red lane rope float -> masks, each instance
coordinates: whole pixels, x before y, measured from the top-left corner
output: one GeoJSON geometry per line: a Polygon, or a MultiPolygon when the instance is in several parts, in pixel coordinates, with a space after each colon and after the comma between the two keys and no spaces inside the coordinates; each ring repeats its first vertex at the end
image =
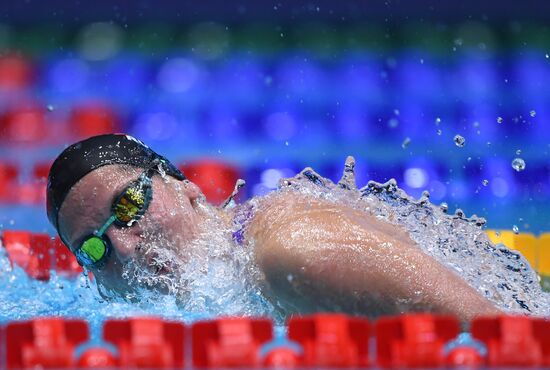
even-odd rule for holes
{"type": "Polygon", "coordinates": [[[273,329],[271,320],[260,318],[221,318],[217,320],[198,322],[191,327],[192,347],[192,362],[194,367],[201,368],[246,367],[261,367],[262,362],[260,354],[261,346],[273,339],[273,329]]]}
{"type": "Polygon", "coordinates": [[[47,143],[49,131],[45,122],[45,108],[36,104],[22,104],[8,110],[0,119],[0,140],[5,143],[16,144],[30,144],[34,145],[47,143]]]}
{"type": "MultiPolygon", "coordinates": [[[[287,347],[277,347],[261,360],[262,347],[272,339],[273,326],[268,318],[223,318],[195,323],[191,329],[191,344],[186,339],[185,324],[152,317],[140,317],[125,319],[107,320],[103,327],[103,338],[117,347],[117,356],[104,347],[89,347],[76,359],[75,349],[89,340],[88,324],[84,321],[62,318],[43,318],[8,324],[5,329],[0,326],[0,353],[6,354],[6,368],[72,368],[78,365],[83,368],[97,367],[110,368],[186,368],[185,353],[186,345],[192,344],[192,366],[196,368],[269,367],[304,368],[369,367],[368,344],[370,336],[369,322],[365,319],[337,314],[320,314],[303,317],[294,317],[288,321],[288,337],[302,345],[302,355],[287,347]]],[[[451,317],[426,314],[408,314],[399,316],[381,318],[376,323],[377,356],[376,364],[385,368],[440,368],[464,365],[496,367],[510,366],[547,367],[550,363],[550,320],[520,316],[501,316],[475,319],[472,323],[472,335],[486,344],[488,352],[487,364],[474,347],[459,346],[448,352],[445,364],[443,347],[458,335],[458,320],[451,317]]]]}
{"type": "Polygon", "coordinates": [[[121,130],[119,120],[113,109],[106,104],[99,102],[89,102],[73,108],[70,115],[67,129],[70,136],[75,140],[79,140],[87,138],[91,136],[116,132],[120,132],[121,130]]]}
{"type": "Polygon", "coordinates": [[[487,366],[523,367],[550,366],[550,321],[542,319],[533,318],[525,316],[501,316],[497,317],[476,318],[472,322],[471,332],[473,337],[485,343],[487,347],[487,366]]]}
{"type": "Polygon", "coordinates": [[[5,203],[10,203],[14,202],[14,193],[17,188],[17,181],[19,173],[18,167],[13,164],[4,162],[0,162],[0,202],[5,203]]]}
{"type": "Polygon", "coordinates": [[[9,323],[6,328],[6,367],[10,369],[33,368],[39,367],[44,368],[74,368],[76,364],[74,353],[75,347],[89,340],[89,333],[88,324],[83,320],[72,320],[60,318],[42,318],[24,322],[9,323]]]}
{"type": "Polygon", "coordinates": [[[79,359],[77,363],[77,368],[98,368],[102,369],[115,368],[117,367],[117,360],[111,352],[105,348],[99,347],[92,347],[94,348],[89,348],[83,352],[79,359]]]}
{"type": "Polygon", "coordinates": [[[335,367],[339,368],[358,367],[369,367],[369,347],[370,325],[367,319],[355,318],[340,314],[317,314],[304,317],[293,317],[288,324],[288,335],[289,339],[297,342],[302,346],[303,352],[300,358],[300,365],[307,367],[335,367]]]}
{"type": "Polygon", "coordinates": [[[457,318],[450,316],[442,316],[426,314],[406,314],[402,316],[381,318],[376,323],[377,363],[382,368],[396,368],[400,367],[417,368],[440,367],[445,366],[444,345],[459,334],[459,322],[457,318]]]}
{"type": "Polygon", "coordinates": [[[103,329],[103,338],[117,347],[119,355],[118,366],[124,368],[132,367],[147,368],[182,368],[184,364],[185,328],[182,323],[165,321],[161,318],[136,318],[120,320],[109,320],[105,322],[103,329]]]}
{"type": "Polygon", "coordinates": [[[22,231],[4,230],[2,237],[3,245],[6,251],[11,264],[16,264],[22,268],[32,278],[45,281],[49,280],[51,269],[64,276],[72,277],[76,276],[82,272],[82,268],[78,264],[76,259],[72,254],[62,243],[58,238],[52,239],[48,234],[36,233],[22,231]]]}
{"type": "Polygon", "coordinates": [[[204,194],[209,202],[219,205],[230,196],[234,188],[236,182],[239,178],[239,172],[238,168],[230,164],[214,160],[207,159],[190,162],[185,164],[180,164],[179,168],[183,171],[187,178],[198,186],[204,194]]]}
{"type": "Polygon", "coordinates": [[[6,55],[1,57],[0,58],[0,89],[5,91],[23,89],[28,87],[31,85],[33,78],[33,68],[28,59],[18,55],[6,55]]]}

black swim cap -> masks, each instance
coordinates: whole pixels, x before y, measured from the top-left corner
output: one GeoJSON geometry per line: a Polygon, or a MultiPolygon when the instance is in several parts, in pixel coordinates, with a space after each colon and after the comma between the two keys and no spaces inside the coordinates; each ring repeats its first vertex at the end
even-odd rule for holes
{"type": "Polygon", "coordinates": [[[155,152],[139,140],[131,136],[123,134],[107,134],[92,137],[76,143],[65,149],[56,159],[50,169],[47,187],[47,215],[53,226],[59,231],[58,224],[58,213],[65,198],[73,186],[88,173],[104,165],[117,164],[125,164],[145,168],[151,167],[155,160],[159,160],[164,171],[169,175],[179,180],[186,180],[182,172],[165,158],[155,152]]]}

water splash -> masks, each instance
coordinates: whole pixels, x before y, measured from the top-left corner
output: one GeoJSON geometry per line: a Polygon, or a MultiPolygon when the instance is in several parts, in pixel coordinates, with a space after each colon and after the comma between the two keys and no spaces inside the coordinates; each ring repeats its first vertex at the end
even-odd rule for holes
{"type": "MultiPolygon", "coordinates": [[[[447,214],[448,206],[445,202],[438,207],[429,202],[429,193],[425,192],[420,199],[414,199],[401,190],[394,179],[381,183],[371,181],[364,187],[357,190],[351,187],[340,186],[321,176],[309,167],[293,178],[283,179],[280,184],[282,189],[290,187],[299,191],[338,203],[343,203],[358,210],[375,215],[377,219],[405,228],[410,237],[420,249],[456,273],[474,289],[501,308],[511,313],[546,315],[550,314],[550,294],[543,292],[538,282],[538,277],[527,261],[520,253],[511,250],[501,244],[492,244],[483,229],[486,219],[474,215],[468,218],[463,211],[458,208],[453,215],[447,214]]],[[[346,167],[343,174],[345,178],[350,170],[346,167]]],[[[345,163],[355,163],[350,158],[345,163]]]]}
{"type": "Polygon", "coordinates": [[[466,142],[465,138],[462,136],[457,134],[457,135],[454,136],[453,140],[456,146],[460,147],[464,147],[466,142]]]}
{"type": "MultiPolygon", "coordinates": [[[[148,234],[140,248],[138,258],[124,266],[124,275],[136,288],[124,296],[112,295],[94,281],[90,282],[83,276],[76,280],[70,280],[55,276],[48,282],[33,281],[18,267],[11,267],[3,249],[0,247],[0,283],[5,288],[0,291],[0,322],[46,315],[83,317],[95,324],[107,317],[152,314],[189,321],[222,314],[270,315],[279,323],[284,319],[285,309],[267,300],[261,288],[263,275],[255,263],[252,248],[235,242],[231,236],[242,227],[258,197],[243,204],[221,210],[199,199],[198,210],[207,220],[196,239],[183,251],[176,245],[167,243],[163,235],[148,234]],[[238,221],[232,224],[223,223],[226,214],[238,221]],[[102,297],[99,292],[110,299],[102,297]]],[[[524,257],[500,244],[492,244],[482,228],[486,221],[474,215],[468,219],[460,209],[449,215],[446,202],[438,206],[431,204],[427,191],[417,200],[405,194],[393,179],[384,183],[370,182],[358,190],[355,179],[355,159],[347,157],[342,177],[336,184],[307,167],[295,177],[281,180],[276,194],[286,191],[302,192],[333,202],[347,205],[389,223],[403,227],[421,250],[454,272],[481,294],[508,312],[546,315],[550,313],[550,297],[540,289],[537,276],[524,257]]],[[[235,187],[236,192],[240,188],[239,181],[235,187]]]]}
{"type": "Polygon", "coordinates": [[[521,158],[514,158],[511,164],[512,168],[518,172],[520,172],[524,170],[526,166],[526,165],[525,161],[521,158]]]}
{"type": "Polygon", "coordinates": [[[224,201],[220,207],[220,208],[224,209],[227,208],[231,208],[235,206],[234,198],[235,198],[240,190],[240,189],[244,187],[246,183],[244,179],[238,179],[230,196],[224,201]]]}
{"type": "Polygon", "coordinates": [[[337,185],[342,188],[350,190],[356,190],[355,167],[355,160],[351,155],[346,158],[343,174],[337,185]]]}

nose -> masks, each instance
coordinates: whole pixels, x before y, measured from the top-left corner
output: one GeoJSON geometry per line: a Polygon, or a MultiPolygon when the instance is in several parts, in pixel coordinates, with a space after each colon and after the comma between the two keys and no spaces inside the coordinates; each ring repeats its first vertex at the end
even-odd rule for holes
{"type": "Polygon", "coordinates": [[[139,242],[141,237],[139,232],[138,227],[134,226],[126,228],[120,228],[112,226],[105,233],[109,238],[112,244],[112,246],[120,261],[124,262],[134,257],[135,253],[135,249],[139,242]]]}

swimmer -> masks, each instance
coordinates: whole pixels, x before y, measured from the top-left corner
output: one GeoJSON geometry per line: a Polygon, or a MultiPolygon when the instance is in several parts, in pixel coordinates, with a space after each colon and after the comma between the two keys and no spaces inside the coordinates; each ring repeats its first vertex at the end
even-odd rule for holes
{"type": "MultiPolygon", "coordinates": [[[[203,237],[205,225],[213,225],[212,219],[234,243],[234,248],[252,248],[252,264],[257,267],[262,294],[289,313],[303,313],[315,311],[339,311],[376,317],[380,315],[422,311],[452,314],[465,321],[479,315],[498,314],[502,309],[454,271],[420,248],[405,228],[378,218],[375,212],[366,212],[345,202],[337,202],[311,192],[294,190],[292,180],[279,190],[236,206],[230,198],[228,207],[215,207],[207,203],[199,188],[165,158],[131,136],[119,134],[108,134],[89,138],[70,146],[61,153],[52,166],[49,174],[47,192],[47,212],[50,221],[67,247],[73,252],[82,266],[93,273],[103,295],[116,294],[123,296],[136,290],[136,283],[123,272],[128,264],[138,265],[162,282],[162,277],[179,273],[178,266],[185,266],[196,256],[200,256],[196,241],[203,237]]],[[[301,175],[314,184],[322,181],[311,172],[305,172],[301,175]]],[[[160,284],[149,284],[152,289],[166,289],[160,284]]]]}

